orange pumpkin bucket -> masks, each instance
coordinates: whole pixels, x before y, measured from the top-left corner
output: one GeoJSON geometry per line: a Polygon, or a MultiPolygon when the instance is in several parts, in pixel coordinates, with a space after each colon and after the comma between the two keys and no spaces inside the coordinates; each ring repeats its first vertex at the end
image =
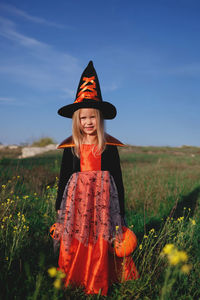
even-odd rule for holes
{"type": "Polygon", "coordinates": [[[122,228],[123,232],[121,237],[121,235],[117,235],[114,242],[114,246],[115,252],[118,257],[122,257],[129,256],[135,249],[137,245],[137,239],[135,234],[128,228],[124,226],[122,228]]]}

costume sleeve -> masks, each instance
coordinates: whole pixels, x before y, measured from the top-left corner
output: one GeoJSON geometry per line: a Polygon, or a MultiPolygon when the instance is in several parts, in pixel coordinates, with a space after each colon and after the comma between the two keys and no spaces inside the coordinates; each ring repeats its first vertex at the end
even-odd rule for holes
{"type": "Polygon", "coordinates": [[[116,146],[112,146],[111,157],[110,156],[111,163],[111,167],[110,171],[114,179],[117,189],[119,198],[120,212],[122,216],[123,218],[125,214],[124,201],[124,188],[121,169],[120,162],[120,160],[118,150],[116,146]]]}
{"type": "Polygon", "coordinates": [[[61,204],[62,198],[64,191],[66,185],[70,177],[73,172],[73,155],[70,147],[64,149],[62,159],[60,171],[57,196],[55,208],[57,209],[55,210],[59,210],[61,204]]]}

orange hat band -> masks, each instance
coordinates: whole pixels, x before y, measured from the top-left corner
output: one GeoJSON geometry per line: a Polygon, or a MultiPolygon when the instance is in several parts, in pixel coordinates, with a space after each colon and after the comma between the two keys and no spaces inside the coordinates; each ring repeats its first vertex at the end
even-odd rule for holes
{"type": "Polygon", "coordinates": [[[92,99],[97,101],[101,101],[100,100],[97,96],[96,86],[96,82],[93,80],[95,80],[95,76],[91,76],[93,77],[83,77],[83,83],[80,87],[81,90],[79,91],[77,99],[73,102],[75,103],[82,102],[84,98],[88,99],[92,99]],[[87,84],[90,83],[90,85],[87,84]]]}

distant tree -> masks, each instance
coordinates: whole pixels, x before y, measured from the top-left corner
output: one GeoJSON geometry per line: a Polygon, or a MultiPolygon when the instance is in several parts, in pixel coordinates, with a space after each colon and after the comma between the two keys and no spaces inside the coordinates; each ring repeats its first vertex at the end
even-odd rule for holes
{"type": "Polygon", "coordinates": [[[36,147],[44,147],[50,144],[54,144],[56,143],[52,138],[48,137],[45,137],[41,138],[35,141],[31,144],[31,146],[36,147]]]}

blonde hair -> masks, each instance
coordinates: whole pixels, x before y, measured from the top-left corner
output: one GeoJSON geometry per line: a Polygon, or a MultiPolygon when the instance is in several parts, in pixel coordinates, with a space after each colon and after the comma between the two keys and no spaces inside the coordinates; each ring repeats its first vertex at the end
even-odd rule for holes
{"type": "MultiPolygon", "coordinates": [[[[72,122],[72,135],[73,141],[75,145],[73,152],[77,157],[80,157],[80,146],[83,142],[84,136],[84,134],[81,130],[80,121],[80,109],[73,113],[72,122]]],[[[101,111],[97,109],[93,109],[96,117],[97,123],[97,142],[93,149],[93,153],[94,155],[101,154],[105,149],[105,145],[104,126],[104,120],[101,111]]]]}

